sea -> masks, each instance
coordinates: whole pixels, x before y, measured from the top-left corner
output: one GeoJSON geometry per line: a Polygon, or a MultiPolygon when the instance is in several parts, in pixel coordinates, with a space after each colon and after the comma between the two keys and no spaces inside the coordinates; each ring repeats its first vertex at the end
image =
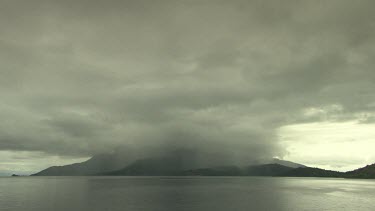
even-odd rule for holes
{"type": "Polygon", "coordinates": [[[0,177],[0,211],[7,211],[186,211],[190,210],[199,211],[290,211],[314,210],[319,211],[327,210],[350,211],[356,211],[375,210],[375,180],[345,179],[313,178],[256,177],[0,177]]]}

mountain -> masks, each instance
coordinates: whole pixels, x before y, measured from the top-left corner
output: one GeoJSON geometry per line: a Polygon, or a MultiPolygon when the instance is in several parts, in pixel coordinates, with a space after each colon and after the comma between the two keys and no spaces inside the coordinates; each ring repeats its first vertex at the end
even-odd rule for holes
{"type": "Polygon", "coordinates": [[[103,172],[99,173],[99,175],[111,175],[118,176],[116,175],[139,176],[150,176],[173,175],[181,175],[181,172],[185,171],[192,168],[196,167],[195,163],[187,156],[183,154],[176,153],[171,155],[154,158],[150,158],[137,160],[129,165],[120,169],[115,171],[103,172]]]}
{"type": "Polygon", "coordinates": [[[371,179],[375,179],[375,164],[371,164],[373,165],[368,165],[362,168],[361,168],[351,171],[346,172],[345,175],[346,178],[354,178],[371,179]]]}
{"type": "Polygon", "coordinates": [[[362,168],[357,169],[352,171],[345,172],[341,172],[328,170],[317,168],[312,168],[308,167],[302,168],[296,168],[281,175],[279,176],[298,177],[325,177],[344,178],[348,178],[369,179],[375,179],[375,164],[371,164],[373,165],[368,165],[362,168]]]}
{"type": "Polygon", "coordinates": [[[254,165],[242,168],[235,166],[224,166],[220,167],[208,168],[192,169],[181,173],[182,175],[201,176],[277,176],[291,170],[293,168],[277,164],[265,164],[263,165],[254,165]]]}
{"type": "Polygon", "coordinates": [[[267,164],[263,165],[250,166],[246,168],[245,169],[245,176],[278,176],[290,171],[294,169],[294,168],[278,164],[267,164]]]}
{"type": "Polygon", "coordinates": [[[267,164],[277,164],[288,167],[293,168],[303,168],[307,167],[307,166],[297,163],[289,161],[277,159],[278,158],[273,158],[271,161],[267,162],[264,163],[267,164]]]}
{"type": "Polygon", "coordinates": [[[184,170],[182,166],[179,166],[180,162],[178,161],[163,158],[161,159],[146,159],[138,160],[126,167],[119,170],[101,173],[98,174],[101,175],[111,175],[115,176],[119,175],[134,176],[150,176],[173,175],[177,175],[180,171],[184,170]]]}
{"type": "Polygon", "coordinates": [[[118,176],[122,175],[131,176],[271,176],[294,177],[312,177],[357,178],[375,179],[375,164],[369,165],[352,171],[344,172],[340,172],[316,168],[306,167],[306,166],[288,161],[276,159],[265,161],[261,164],[256,160],[257,164],[241,167],[232,165],[211,167],[202,168],[194,157],[190,151],[182,150],[178,150],[167,155],[135,160],[135,161],[127,159],[120,153],[116,153],[97,155],[84,162],[61,166],[54,166],[41,171],[31,176],[79,176],[102,175],[109,175],[118,176]]]}
{"type": "Polygon", "coordinates": [[[321,169],[319,168],[303,167],[305,168],[296,168],[286,172],[283,174],[282,174],[278,176],[297,177],[344,177],[344,173],[335,171],[321,169]]]}
{"type": "Polygon", "coordinates": [[[101,172],[112,171],[119,168],[123,167],[124,163],[121,158],[114,154],[100,154],[102,155],[97,155],[84,162],[78,163],[62,166],[53,166],[39,172],[31,175],[32,176],[81,176],[92,175],[97,174],[101,172]]]}
{"type": "Polygon", "coordinates": [[[162,176],[173,175],[178,176],[191,175],[214,176],[277,176],[285,173],[297,167],[305,167],[303,165],[283,160],[275,159],[259,164],[240,167],[232,165],[211,167],[215,164],[209,163],[202,163],[202,158],[196,159],[195,153],[189,150],[179,149],[163,155],[156,155],[153,157],[135,160],[127,159],[120,153],[116,153],[97,155],[86,161],[81,163],[77,163],[63,166],[53,166],[32,175],[33,176],[78,176],[101,175],[111,175],[115,176],[119,175],[136,176],[162,176]]]}
{"type": "Polygon", "coordinates": [[[269,164],[249,166],[242,168],[235,166],[223,166],[207,168],[191,168],[191,166],[185,164],[179,160],[164,158],[158,159],[147,159],[139,160],[122,169],[115,171],[100,173],[100,175],[123,176],[277,176],[285,173],[293,169],[293,168],[277,164],[269,164]]]}
{"type": "MultiPolygon", "coordinates": [[[[101,174],[105,172],[113,172],[116,170],[122,169],[127,166],[134,171],[141,171],[142,167],[145,175],[147,171],[151,174],[157,174],[158,169],[159,167],[161,172],[163,168],[171,168],[181,167],[188,164],[195,164],[194,159],[192,159],[193,152],[184,149],[180,149],[176,150],[161,158],[155,159],[141,159],[135,160],[139,155],[131,151],[131,149],[117,149],[117,151],[111,153],[96,155],[84,162],[61,166],[53,166],[31,175],[32,176],[85,176],[96,175],[101,174]],[[152,165],[147,163],[149,162],[153,162],[152,165]],[[156,166],[153,170],[151,166],[156,166]],[[149,166],[150,170],[146,170],[149,166]],[[161,165],[164,163],[166,166],[161,165]],[[135,165],[132,168],[131,165],[135,165]]],[[[194,167],[195,166],[189,165],[186,169],[194,167]]],[[[147,150],[144,154],[149,154],[147,150]]]]}
{"type": "Polygon", "coordinates": [[[191,176],[243,176],[244,174],[244,170],[236,166],[220,166],[218,167],[206,168],[190,169],[180,173],[182,174],[180,175],[191,176]]]}

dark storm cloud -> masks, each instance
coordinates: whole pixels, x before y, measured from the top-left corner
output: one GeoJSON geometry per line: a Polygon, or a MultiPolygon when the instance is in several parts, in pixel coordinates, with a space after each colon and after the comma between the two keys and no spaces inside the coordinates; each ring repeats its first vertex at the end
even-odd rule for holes
{"type": "Polygon", "coordinates": [[[2,1],[0,9],[0,58],[1,62],[0,79],[0,150],[40,151],[53,154],[83,156],[110,151],[119,146],[140,149],[145,145],[160,149],[187,148],[224,155],[234,160],[245,160],[283,155],[284,151],[278,144],[274,130],[286,124],[320,120],[330,118],[339,121],[356,118],[359,114],[366,113],[369,121],[373,118],[375,98],[375,77],[373,56],[375,47],[373,1],[172,1],[2,1]],[[337,104],[340,110],[331,109],[337,104]]]}

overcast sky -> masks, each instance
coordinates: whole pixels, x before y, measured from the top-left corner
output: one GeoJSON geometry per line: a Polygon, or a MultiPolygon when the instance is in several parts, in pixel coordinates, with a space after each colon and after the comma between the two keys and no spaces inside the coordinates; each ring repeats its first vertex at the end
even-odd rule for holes
{"type": "Polygon", "coordinates": [[[165,1],[87,0],[39,1],[1,0],[0,8],[0,172],[33,172],[49,166],[74,162],[86,159],[95,154],[109,152],[117,148],[130,148],[140,151],[144,148],[187,148],[207,151],[235,160],[247,160],[277,157],[329,169],[345,170],[375,162],[375,140],[375,13],[375,2],[371,0],[289,1],[207,0],[165,1]]]}

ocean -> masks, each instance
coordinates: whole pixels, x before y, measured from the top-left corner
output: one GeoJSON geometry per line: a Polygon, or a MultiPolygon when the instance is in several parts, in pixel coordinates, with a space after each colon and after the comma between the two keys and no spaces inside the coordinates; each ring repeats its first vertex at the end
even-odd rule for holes
{"type": "Polygon", "coordinates": [[[313,178],[252,177],[0,177],[0,211],[7,211],[121,211],[185,211],[189,210],[200,211],[260,211],[265,210],[269,211],[334,210],[357,210],[361,211],[370,210],[375,210],[375,180],[343,179],[313,178]]]}

